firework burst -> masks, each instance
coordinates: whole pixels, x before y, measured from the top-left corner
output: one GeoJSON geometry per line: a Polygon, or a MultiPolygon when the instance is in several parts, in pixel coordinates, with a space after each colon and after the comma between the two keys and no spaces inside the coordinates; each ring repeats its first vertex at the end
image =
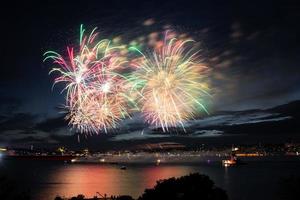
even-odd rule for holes
{"type": "Polygon", "coordinates": [[[163,131],[168,131],[168,128],[180,125],[184,128],[184,122],[187,120],[192,118],[202,110],[206,112],[207,111],[203,103],[203,97],[209,95],[207,89],[207,84],[203,82],[207,69],[199,60],[195,51],[194,48],[188,48],[188,43],[192,43],[192,40],[178,40],[174,38],[167,39],[167,35],[166,33],[165,40],[160,47],[156,49],[148,56],[145,55],[137,49],[133,48],[131,49],[138,51],[144,58],[140,59],[132,64],[137,69],[133,73],[130,79],[138,92],[137,99],[146,122],[157,127],[161,127],[163,131]]]}
{"type": "Polygon", "coordinates": [[[108,128],[115,128],[119,120],[124,117],[129,116],[127,102],[129,98],[126,94],[128,84],[125,76],[119,73],[127,62],[126,57],[122,56],[120,52],[125,47],[119,46],[111,46],[110,40],[103,40],[96,42],[97,33],[95,32],[96,28],[88,35],[85,35],[85,31],[81,25],[80,32],[80,44],[76,53],[73,47],[67,47],[67,59],[53,51],[49,51],[44,54],[45,60],[52,59],[55,67],[49,72],[59,74],[55,79],[54,84],[61,83],[65,84],[64,90],[66,90],[66,106],[68,113],[66,117],[71,125],[83,133],[97,133],[103,129],[106,133],[108,128]]]}

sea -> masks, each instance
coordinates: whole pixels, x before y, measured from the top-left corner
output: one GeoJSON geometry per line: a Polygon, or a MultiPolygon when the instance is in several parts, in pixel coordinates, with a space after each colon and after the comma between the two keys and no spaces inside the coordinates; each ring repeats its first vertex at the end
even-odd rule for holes
{"type": "Polygon", "coordinates": [[[254,200],[278,199],[278,193],[281,188],[281,183],[284,178],[291,177],[300,176],[300,156],[291,159],[267,159],[251,160],[243,165],[231,167],[223,167],[220,162],[182,163],[170,164],[166,163],[154,164],[127,164],[125,171],[119,164],[83,163],[67,163],[60,161],[14,160],[0,160],[0,177],[4,176],[14,181],[23,189],[29,191],[33,200],[54,200],[55,196],[68,197],[76,196],[83,193],[86,197],[119,195],[130,195],[135,198],[139,197],[146,188],[152,188],[158,180],[187,175],[191,173],[198,173],[207,175],[214,181],[216,186],[226,190],[230,200],[254,200]]]}

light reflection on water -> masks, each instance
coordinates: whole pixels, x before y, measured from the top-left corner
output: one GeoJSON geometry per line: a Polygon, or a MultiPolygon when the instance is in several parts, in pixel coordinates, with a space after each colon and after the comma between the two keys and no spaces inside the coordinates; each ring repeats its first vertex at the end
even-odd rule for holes
{"type": "Polygon", "coordinates": [[[100,165],[86,165],[76,164],[78,165],[63,166],[57,169],[55,173],[51,173],[48,180],[53,180],[57,184],[47,184],[47,187],[42,188],[36,195],[38,198],[41,197],[46,193],[54,198],[57,194],[68,197],[77,195],[81,193],[89,197],[93,197],[98,191],[100,194],[115,195],[130,195],[137,197],[142,193],[145,188],[149,188],[154,186],[157,180],[172,177],[177,177],[188,174],[194,171],[192,167],[182,166],[128,166],[128,170],[121,170],[118,166],[100,165]]]}
{"type": "Polygon", "coordinates": [[[218,163],[205,163],[194,165],[162,165],[158,166],[152,165],[127,165],[127,170],[121,170],[119,165],[82,164],[65,164],[57,162],[39,161],[5,161],[0,163],[0,176],[5,175],[11,179],[15,180],[25,188],[30,188],[33,200],[54,200],[56,195],[68,197],[75,196],[79,194],[83,194],[88,197],[96,196],[96,192],[109,195],[130,195],[136,198],[143,193],[144,189],[153,187],[157,180],[186,175],[190,173],[197,172],[208,175],[218,186],[226,190],[231,200],[248,200],[253,199],[260,200],[271,199],[275,200],[277,195],[279,177],[286,177],[290,175],[296,175],[300,176],[300,164],[299,159],[294,162],[252,162],[242,166],[230,168],[224,168],[218,163]]]}

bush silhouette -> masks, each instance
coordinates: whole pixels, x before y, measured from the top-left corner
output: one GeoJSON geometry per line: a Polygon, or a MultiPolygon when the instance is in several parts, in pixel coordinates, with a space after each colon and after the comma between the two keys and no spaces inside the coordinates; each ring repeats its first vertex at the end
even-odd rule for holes
{"type": "Polygon", "coordinates": [[[172,178],[158,181],[156,185],[155,185],[153,189],[146,189],[142,195],[138,200],[153,200],[157,199],[172,200],[191,200],[195,199],[208,200],[228,200],[228,197],[225,191],[215,186],[214,183],[208,176],[199,174],[200,173],[196,173],[178,178],[172,178]]]}
{"type": "Polygon", "coordinates": [[[86,197],[82,194],[78,194],[80,195],[77,195],[77,197],[72,197],[71,200],[84,200],[85,198],[86,197]]]}
{"type": "Polygon", "coordinates": [[[119,196],[115,199],[118,200],[134,200],[132,197],[127,195],[122,195],[124,196],[119,196]]]}

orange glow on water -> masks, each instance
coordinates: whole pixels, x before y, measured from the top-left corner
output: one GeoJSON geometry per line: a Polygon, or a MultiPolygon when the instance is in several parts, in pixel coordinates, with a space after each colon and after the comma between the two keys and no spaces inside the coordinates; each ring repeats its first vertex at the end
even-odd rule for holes
{"type": "Polygon", "coordinates": [[[52,181],[49,183],[45,183],[45,187],[41,189],[39,193],[35,196],[37,199],[45,197],[46,194],[52,197],[48,199],[53,199],[58,195],[62,197],[69,197],[76,196],[79,194],[84,194],[85,196],[90,198],[96,196],[97,192],[103,195],[107,193],[107,196],[116,195],[132,195],[135,199],[143,193],[144,189],[153,187],[157,180],[170,178],[171,177],[177,177],[188,174],[192,171],[188,167],[168,166],[142,166],[140,171],[138,166],[128,166],[126,170],[122,170],[117,166],[73,164],[63,166],[57,169],[55,173],[50,173],[53,175],[46,179],[52,181]]]}

